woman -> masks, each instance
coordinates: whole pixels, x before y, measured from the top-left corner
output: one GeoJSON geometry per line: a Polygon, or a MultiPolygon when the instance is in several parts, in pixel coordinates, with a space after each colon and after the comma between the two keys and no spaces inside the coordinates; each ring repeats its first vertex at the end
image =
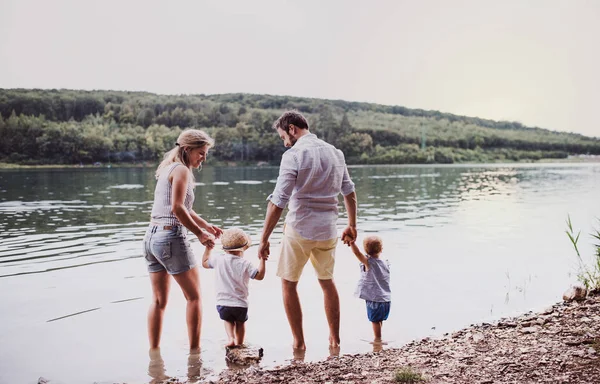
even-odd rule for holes
{"type": "Polygon", "coordinates": [[[156,173],[157,182],[151,222],[144,239],[144,255],[147,262],[153,293],[153,298],[148,315],[148,333],[151,350],[159,347],[162,328],[162,322],[170,287],[171,274],[182,290],[187,301],[186,316],[191,351],[199,351],[201,323],[201,306],[199,276],[194,255],[187,239],[187,229],[196,235],[204,246],[213,247],[215,238],[222,234],[222,230],[218,227],[210,224],[195,213],[192,208],[194,200],[193,188],[195,179],[192,170],[200,167],[214,143],[213,139],[201,130],[189,129],[180,134],[174,148],[165,154],[164,159],[158,167],[156,173]]]}

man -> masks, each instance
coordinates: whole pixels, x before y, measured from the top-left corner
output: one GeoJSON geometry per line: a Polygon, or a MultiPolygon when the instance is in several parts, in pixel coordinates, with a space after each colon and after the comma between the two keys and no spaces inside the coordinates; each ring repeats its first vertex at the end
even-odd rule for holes
{"type": "Polygon", "coordinates": [[[306,349],[302,323],[302,311],[296,286],[306,263],[310,258],[324,294],[325,310],[330,332],[329,340],[330,348],[337,349],[340,343],[339,330],[340,312],[339,297],[333,278],[333,273],[337,240],[338,196],[342,193],[348,216],[348,224],[342,234],[342,240],[346,245],[356,241],[356,221],[357,203],[354,185],[349,176],[343,153],[339,150],[310,133],[307,120],[298,111],[287,111],[273,124],[285,146],[291,148],[283,154],[275,190],[268,198],[269,202],[258,252],[261,258],[268,257],[270,250],[269,238],[285,207],[289,202],[289,211],[286,217],[277,274],[282,280],[283,302],[294,340],[293,346],[295,350],[302,351],[306,349]]]}

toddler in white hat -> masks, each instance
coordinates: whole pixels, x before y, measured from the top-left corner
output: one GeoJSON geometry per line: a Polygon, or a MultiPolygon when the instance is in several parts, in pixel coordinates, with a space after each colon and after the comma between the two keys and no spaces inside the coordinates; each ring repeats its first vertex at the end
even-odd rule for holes
{"type": "Polygon", "coordinates": [[[203,268],[215,269],[216,275],[216,307],[220,317],[224,322],[228,338],[227,347],[243,345],[245,333],[245,323],[248,318],[248,293],[249,279],[263,280],[266,269],[265,263],[266,259],[261,258],[257,269],[251,262],[243,258],[245,250],[251,246],[251,238],[241,228],[231,228],[224,231],[221,238],[223,253],[218,255],[211,254],[212,249],[206,246],[202,261],[203,268]]]}

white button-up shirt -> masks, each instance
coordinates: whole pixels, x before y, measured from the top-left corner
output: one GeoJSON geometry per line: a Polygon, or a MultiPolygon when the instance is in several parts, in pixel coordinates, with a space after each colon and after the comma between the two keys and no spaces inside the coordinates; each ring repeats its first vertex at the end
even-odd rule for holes
{"type": "Polygon", "coordinates": [[[355,191],[354,184],[350,178],[342,151],[320,139],[314,134],[308,134],[299,138],[295,144],[283,154],[278,177],[274,192],[267,198],[276,206],[283,209],[289,203],[289,211],[285,220],[286,224],[291,226],[303,237],[310,240],[325,240],[337,237],[336,223],[338,215],[338,197],[341,192],[345,196],[355,191]]]}

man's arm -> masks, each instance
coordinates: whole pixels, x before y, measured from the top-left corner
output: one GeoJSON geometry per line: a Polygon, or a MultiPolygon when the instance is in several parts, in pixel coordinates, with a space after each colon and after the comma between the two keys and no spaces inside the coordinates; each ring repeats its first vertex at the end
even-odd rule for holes
{"type": "Polygon", "coordinates": [[[269,238],[278,222],[283,212],[283,208],[280,208],[270,201],[268,203],[266,215],[262,233],[261,238],[258,249],[258,255],[261,260],[268,258],[270,253],[270,249],[269,238]]]}
{"type": "Polygon", "coordinates": [[[354,243],[357,237],[356,223],[357,213],[357,198],[355,192],[352,192],[344,196],[344,203],[347,211],[348,219],[348,225],[344,230],[342,234],[342,240],[344,244],[349,245],[354,243]]]}
{"type": "Polygon", "coordinates": [[[269,196],[267,210],[261,238],[258,250],[258,255],[261,259],[268,256],[270,252],[269,238],[278,222],[286,205],[291,197],[294,188],[297,180],[298,172],[298,164],[296,158],[290,152],[286,152],[282,157],[279,173],[273,194],[269,196]]]}

